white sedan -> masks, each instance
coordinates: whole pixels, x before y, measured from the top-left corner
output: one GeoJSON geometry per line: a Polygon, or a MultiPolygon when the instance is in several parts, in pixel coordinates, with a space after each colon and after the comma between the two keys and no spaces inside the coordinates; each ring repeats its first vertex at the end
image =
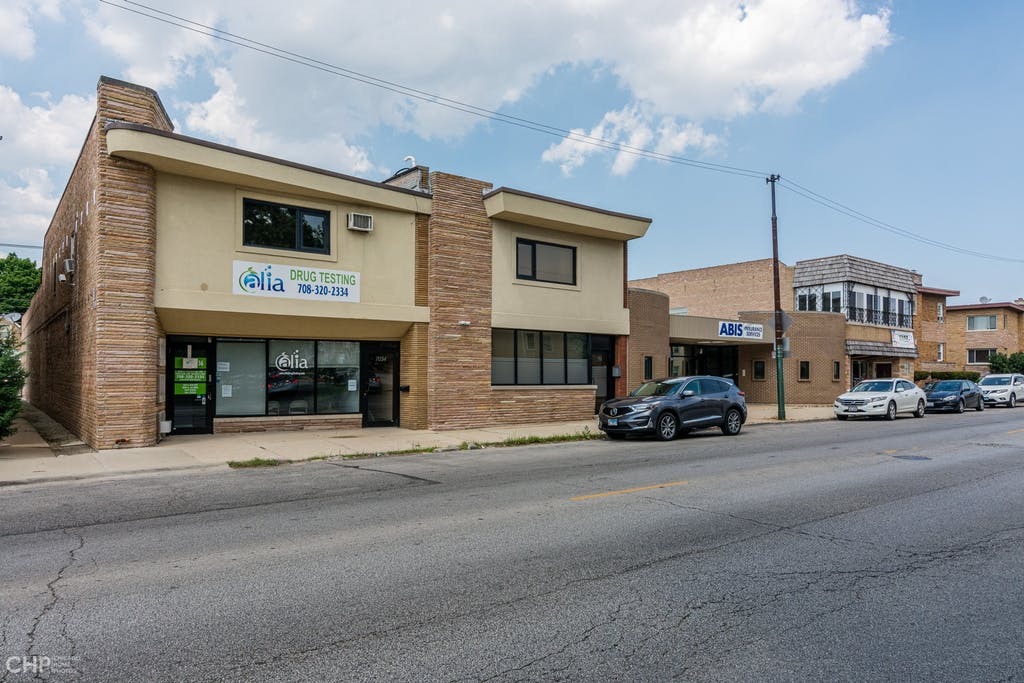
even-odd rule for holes
{"type": "Polygon", "coordinates": [[[919,418],[925,415],[926,393],[907,379],[894,378],[866,380],[859,383],[849,392],[843,394],[835,399],[834,408],[837,419],[845,420],[849,417],[884,417],[889,420],[895,420],[898,413],[910,413],[919,418]]]}

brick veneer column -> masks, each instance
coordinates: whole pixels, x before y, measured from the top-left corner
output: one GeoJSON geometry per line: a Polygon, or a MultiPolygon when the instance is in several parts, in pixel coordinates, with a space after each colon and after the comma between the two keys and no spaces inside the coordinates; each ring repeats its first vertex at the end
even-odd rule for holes
{"type": "MultiPolygon", "coordinates": [[[[98,231],[94,255],[97,275],[93,295],[96,311],[96,447],[152,445],[157,439],[157,387],[163,376],[157,360],[158,323],[154,308],[154,292],[156,257],[156,175],[152,167],[139,163],[107,156],[105,131],[100,133],[98,161],[98,231]]],[[[138,123],[169,131],[172,127],[155,91],[104,77],[98,85],[97,124],[101,128],[112,120],[138,123]]]]}
{"type": "Polygon", "coordinates": [[[449,174],[435,172],[430,175],[433,198],[433,208],[429,223],[427,293],[431,316],[427,340],[427,369],[428,427],[436,429],[453,429],[488,424],[490,417],[490,379],[492,284],[491,266],[492,252],[492,227],[483,205],[482,194],[492,186],[487,183],[449,174]],[[469,325],[459,325],[460,321],[469,321],[469,325]]]}

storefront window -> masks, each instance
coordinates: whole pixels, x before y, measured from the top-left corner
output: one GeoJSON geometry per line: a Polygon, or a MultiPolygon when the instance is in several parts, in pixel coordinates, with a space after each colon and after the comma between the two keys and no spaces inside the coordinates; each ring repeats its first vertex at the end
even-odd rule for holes
{"type": "Polygon", "coordinates": [[[540,345],[539,341],[540,333],[535,331],[527,331],[519,330],[517,334],[517,384],[540,384],[540,345]]]}
{"type": "Polygon", "coordinates": [[[508,385],[515,384],[514,330],[492,330],[492,385],[508,385]]]}
{"type": "Polygon", "coordinates": [[[360,359],[359,342],[342,342],[322,341],[318,343],[317,360],[317,414],[359,413],[360,359]]]}
{"type": "Polygon", "coordinates": [[[266,348],[264,342],[218,342],[216,352],[216,416],[227,416],[264,415],[266,407],[266,348]]]}
{"type": "Polygon", "coordinates": [[[272,340],[268,342],[267,391],[267,415],[290,415],[313,414],[315,409],[314,398],[315,366],[315,343],[311,341],[283,340],[272,340]]]}
{"type": "Polygon", "coordinates": [[[589,370],[588,335],[580,333],[568,333],[566,337],[567,345],[567,384],[589,384],[589,370]]]}
{"type": "Polygon", "coordinates": [[[543,350],[543,384],[565,384],[565,334],[558,332],[543,332],[542,336],[543,350]]]}

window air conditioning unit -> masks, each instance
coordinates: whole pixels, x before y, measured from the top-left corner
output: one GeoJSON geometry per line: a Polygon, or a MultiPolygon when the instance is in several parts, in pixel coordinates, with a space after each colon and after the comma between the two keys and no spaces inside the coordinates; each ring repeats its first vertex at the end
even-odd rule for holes
{"type": "Polygon", "coordinates": [[[69,274],[73,274],[75,271],[75,259],[65,259],[63,262],[64,271],[69,274]]]}
{"type": "Polygon", "coordinates": [[[371,232],[373,229],[373,216],[369,214],[353,213],[349,213],[347,227],[350,230],[367,232],[371,232]]]}

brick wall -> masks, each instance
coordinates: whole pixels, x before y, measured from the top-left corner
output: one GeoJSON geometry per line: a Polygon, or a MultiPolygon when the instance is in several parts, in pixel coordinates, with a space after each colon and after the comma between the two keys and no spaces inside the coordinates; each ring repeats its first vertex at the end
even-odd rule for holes
{"type": "Polygon", "coordinates": [[[400,427],[411,429],[426,429],[428,425],[427,407],[428,403],[428,369],[427,352],[429,329],[426,323],[415,323],[401,340],[400,353],[400,375],[402,384],[409,386],[409,393],[399,393],[400,409],[400,427]]]}
{"type": "Polygon", "coordinates": [[[162,376],[156,353],[159,330],[153,306],[153,283],[155,268],[155,179],[151,167],[107,156],[104,126],[111,120],[139,123],[170,131],[172,125],[154,91],[103,77],[97,86],[97,113],[44,241],[44,282],[30,310],[29,360],[33,373],[28,392],[29,400],[95,448],[154,444],[157,437],[157,388],[162,376]],[[77,264],[70,283],[54,283],[54,264],[73,256],[77,264]]]}
{"type": "Polygon", "coordinates": [[[1024,350],[1024,313],[1011,306],[1004,307],[955,309],[947,312],[947,333],[949,340],[947,350],[950,362],[954,364],[956,369],[978,371],[988,373],[988,364],[968,364],[968,349],[995,349],[999,352],[1009,354],[1024,350]],[[967,318],[974,315],[995,315],[997,319],[997,330],[967,330],[967,318]]]}
{"type": "Polygon", "coordinates": [[[644,356],[652,357],[653,372],[651,377],[655,379],[668,376],[670,348],[669,339],[669,296],[663,293],[631,287],[628,291],[628,302],[630,322],[630,334],[628,338],[626,359],[618,364],[624,368],[625,386],[622,395],[638,387],[644,380],[644,356]]]}
{"type": "Polygon", "coordinates": [[[96,197],[99,126],[94,120],[43,241],[42,281],[22,324],[30,373],[26,385],[26,399],[87,442],[94,443],[96,434],[95,389],[95,322],[96,312],[92,295],[98,276],[96,265],[97,202],[96,197]],[[75,272],[68,282],[58,282],[56,275],[64,272],[62,261],[67,258],[75,258],[75,272]]]}
{"type": "MultiPolygon", "coordinates": [[[[793,323],[788,332],[790,343],[790,356],[783,361],[785,404],[830,404],[836,396],[849,387],[849,365],[845,350],[846,319],[842,314],[819,312],[791,312],[793,323]],[[806,381],[799,380],[800,361],[809,361],[810,379],[806,381]],[[833,379],[833,363],[840,362],[840,377],[838,381],[833,379]]],[[[777,403],[776,362],[771,356],[772,344],[740,345],[739,350],[740,387],[747,393],[747,401],[753,403],[777,403]],[[765,361],[765,380],[753,380],[754,360],[765,361]]],[[[744,321],[756,322],[764,320],[770,311],[741,312],[739,318],[744,321]]]]}
{"type": "Polygon", "coordinates": [[[433,212],[429,220],[427,293],[431,314],[427,342],[427,370],[428,426],[434,429],[455,429],[488,424],[491,420],[491,281],[492,227],[483,205],[482,193],[491,188],[490,184],[449,174],[433,172],[430,177],[433,190],[433,212]],[[470,325],[459,325],[460,321],[469,321],[470,325]]]}
{"type": "MultiPolygon", "coordinates": [[[[105,134],[101,134],[98,162],[99,186],[99,228],[96,259],[99,274],[96,284],[96,375],[97,415],[96,448],[151,445],[157,441],[157,417],[163,406],[157,404],[158,383],[164,380],[157,357],[157,340],[160,334],[154,306],[156,251],[156,190],[155,171],[147,165],[107,156],[105,134]]],[[[101,79],[98,90],[98,119],[104,123],[114,120],[142,124],[170,131],[172,126],[154,91],[110,79],[101,79]]]]}
{"type": "Polygon", "coordinates": [[[323,429],[360,429],[362,425],[362,415],[299,415],[297,416],[280,416],[225,418],[215,418],[214,423],[214,430],[217,434],[274,431],[283,431],[323,429]]]}
{"type": "Polygon", "coordinates": [[[948,333],[949,328],[948,313],[939,321],[938,308],[940,304],[946,311],[947,297],[943,295],[921,292],[918,296],[915,319],[915,333],[919,355],[916,365],[918,370],[929,371],[951,371],[959,369],[949,357],[952,351],[948,333]],[[941,363],[938,359],[939,344],[944,345],[944,359],[941,363]]]}
{"type": "MultiPolygon", "coordinates": [[[[754,261],[660,274],[655,277],[629,281],[630,287],[659,291],[669,295],[670,308],[686,307],[688,315],[732,318],[740,311],[759,310],[774,311],[774,292],[772,259],[754,261]]],[[[793,268],[780,263],[781,306],[783,310],[793,310],[793,268]]]]}

